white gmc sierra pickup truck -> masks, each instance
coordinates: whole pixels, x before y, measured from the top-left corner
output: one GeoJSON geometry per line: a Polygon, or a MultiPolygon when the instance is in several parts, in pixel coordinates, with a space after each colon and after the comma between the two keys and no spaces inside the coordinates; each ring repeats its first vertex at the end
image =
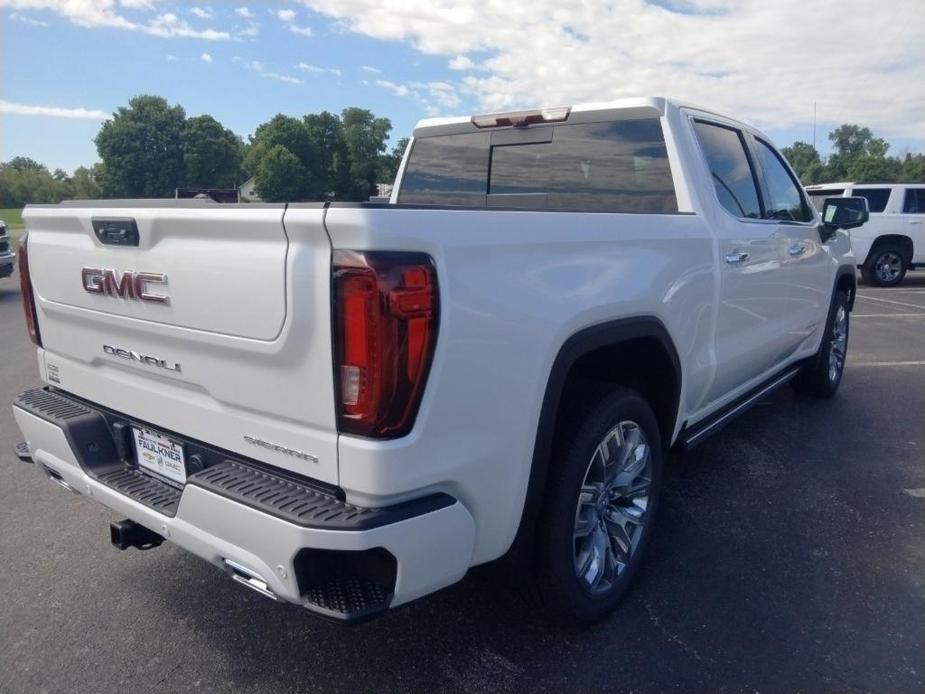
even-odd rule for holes
{"type": "Polygon", "coordinates": [[[826,398],[836,393],[844,367],[856,264],[845,230],[867,220],[866,200],[848,197],[830,200],[819,217],[785,161],[761,132],[718,114],[663,99],[637,99],[601,104],[421,122],[413,133],[389,204],[216,204],[197,200],[76,202],[27,207],[20,263],[25,311],[44,387],[20,394],[13,409],[25,439],[16,451],[57,484],[93,498],[127,519],[110,526],[115,546],[149,548],[168,539],[223,569],[235,580],[263,594],[345,622],[366,618],[459,581],[471,567],[504,557],[532,582],[545,610],[559,620],[587,623],[612,611],[637,569],[652,530],[668,448],[694,446],[774,388],[792,380],[798,390],[826,398]]]}

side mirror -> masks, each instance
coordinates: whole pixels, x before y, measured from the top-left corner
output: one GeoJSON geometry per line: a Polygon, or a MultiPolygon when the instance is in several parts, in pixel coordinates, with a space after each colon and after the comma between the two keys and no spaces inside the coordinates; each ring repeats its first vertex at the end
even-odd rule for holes
{"type": "Polygon", "coordinates": [[[841,229],[846,230],[859,227],[869,220],[869,211],[867,198],[862,197],[835,197],[825,199],[822,212],[823,226],[828,229],[828,239],[832,236],[836,230],[841,229]]]}

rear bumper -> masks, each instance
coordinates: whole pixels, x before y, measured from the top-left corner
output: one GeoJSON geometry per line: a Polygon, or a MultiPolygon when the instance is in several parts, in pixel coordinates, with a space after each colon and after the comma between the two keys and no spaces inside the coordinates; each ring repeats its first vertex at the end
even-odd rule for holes
{"type": "Polygon", "coordinates": [[[14,414],[38,468],[58,483],[89,497],[234,575],[237,567],[257,576],[275,597],[302,605],[319,614],[341,620],[361,619],[455,583],[466,573],[471,561],[475,533],[472,515],[457,499],[439,493],[386,509],[364,509],[341,502],[336,494],[239,459],[219,461],[192,475],[181,490],[140,472],[113,443],[118,437],[118,427],[114,428],[112,414],[55,391],[42,390],[23,393],[14,404],[14,414]],[[367,556],[376,558],[370,571],[363,567],[367,556]]]}

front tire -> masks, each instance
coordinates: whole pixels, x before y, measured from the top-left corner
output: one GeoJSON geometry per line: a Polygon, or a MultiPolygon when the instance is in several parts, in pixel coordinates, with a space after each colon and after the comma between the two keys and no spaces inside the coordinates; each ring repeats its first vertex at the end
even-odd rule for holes
{"type": "Polygon", "coordinates": [[[548,615],[562,624],[589,623],[602,619],[615,609],[637,571],[650,536],[661,486],[662,454],[658,424],[650,406],[637,392],[619,386],[583,398],[581,406],[573,408],[557,435],[548,488],[538,530],[537,577],[535,581],[538,597],[548,615]]]}
{"type": "Polygon", "coordinates": [[[792,382],[793,387],[799,392],[821,398],[832,398],[837,391],[843,375],[847,352],[850,321],[849,296],[846,291],[839,290],[836,294],[819,350],[802,368],[792,382]]]}
{"type": "Polygon", "coordinates": [[[865,282],[873,286],[882,287],[891,287],[899,285],[904,279],[907,269],[907,264],[905,260],[903,249],[897,245],[891,244],[882,244],[874,249],[867,262],[862,268],[862,275],[865,282]]]}

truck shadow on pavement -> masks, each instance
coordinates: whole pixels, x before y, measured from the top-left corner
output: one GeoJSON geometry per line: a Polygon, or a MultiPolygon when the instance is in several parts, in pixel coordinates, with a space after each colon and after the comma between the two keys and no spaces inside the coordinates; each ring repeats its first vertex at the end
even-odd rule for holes
{"type": "MultiPolygon", "coordinates": [[[[803,400],[786,389],[774,397],[778,404],[763,404],[669,469],[658,529],[635,586],[610,620],[586,629],[562,629],[543,621],[525,595],[500,583],[490,571],[476,569],[459,584],[398,609],[377,620],[352,628],[323,622],[293,605],[272,603],[241,588],[196,558],[181,553],[159,558],[170,567],[151,572],[132,566],[130,590],[153,592],[217,662],[211,667],[241,690],[454,691],[683,687],[866,688],[891,683],[902,688],[919,681],[924,621],[914,578],[883,565],[908,549],[894,531],[899,515],[911,532],[922,507],[891,496],[897,471],[880,468],[885,497],[858,494],[852,483],[869,488],[870,478],[850,481],[846,461],[866,447],[875,456],[874,443],[849,435],[865,418],[846,397],[827,402],[803,400]],[[830,440],[817,434],[823,422],[840,420],[848,433],[833,451],[830,440]],[[871,632],[905,634],[903,646],[863,635],[871,632]],[[873,547],[857,542],[860,535],[877,539],[873,547]]],[[[164,685],[171,687],[182,679],[182,664],[164,685]]]]}

